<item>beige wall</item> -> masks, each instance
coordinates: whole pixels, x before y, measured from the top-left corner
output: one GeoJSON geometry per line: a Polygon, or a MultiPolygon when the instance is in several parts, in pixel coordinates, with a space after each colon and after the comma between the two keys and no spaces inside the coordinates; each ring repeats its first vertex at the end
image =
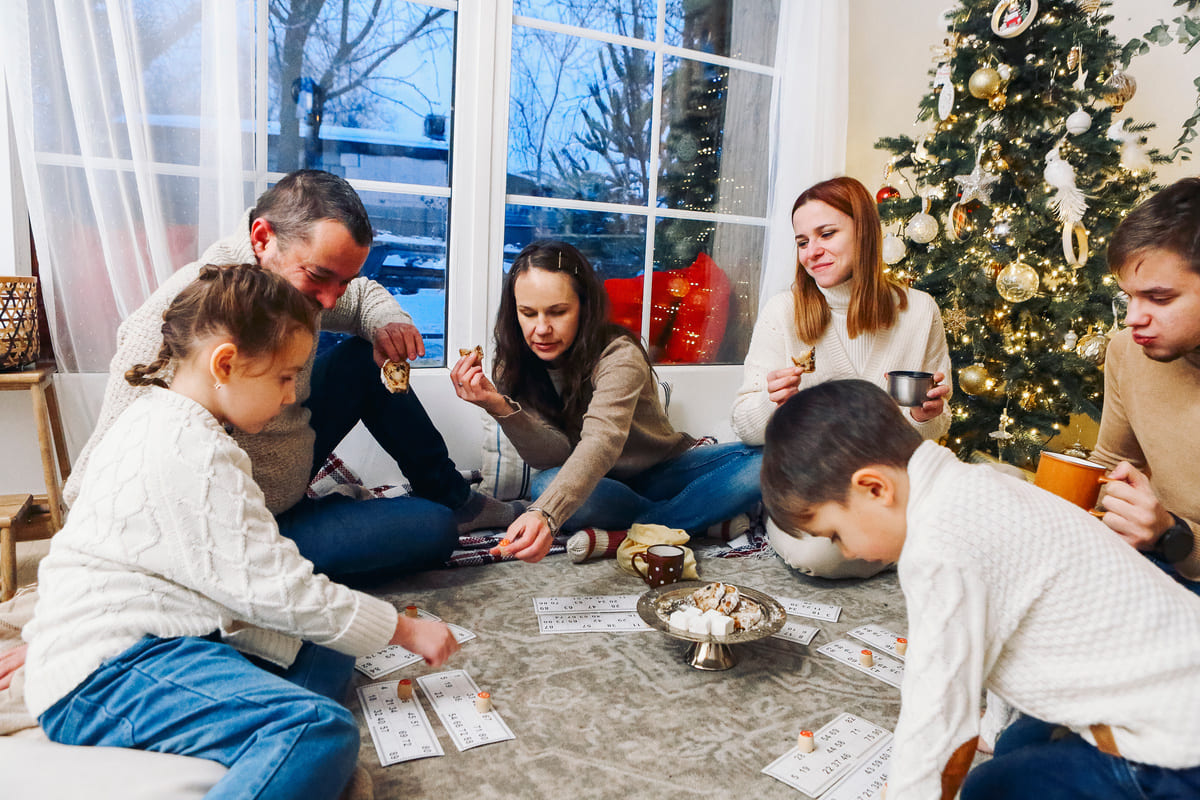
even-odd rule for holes
{"type": "MultiPolygon", "coordinates": [[[[846,172],[876,189],[891,153],[873,148],[879,136],[908,134],[915,137],[927,129],[929,122],[914,125],[921,96],[930,90],[932,62],[930,47],[941,42],[945,32],[940,16],[953,5],[951,0],[850,0],[850,36],[849,115],[846,172]]],[[[1139,121],[1155,122],[1159,127],[1150,133],[1150,144],[1168,153],[1195,106],[1196,90],[1192,82],[1200,75],[1200,45],[1184,56],[1183,47],[1173,44],[1165,47],[1152,46],[1150,53],[1134,60],[1128,72],[1138,80],[1137,94],[1125,107],[1123,114],[1139,121]]],[[[1107,12],[1116,17],[1110,29],[1121,44],[1148,31],[1159,19],[1172,20],[1178,13],[1170,0],[1120,0],[1107,12]]],[[[1193,160],[1169,165],[1158,172],[1163,184],[1188,175],[1200,175],[1200,139],[1191,145],[1196,154],[1193,160]]],[[[1023,35],[1027,39],[1036,29],[1023,35]]]]}

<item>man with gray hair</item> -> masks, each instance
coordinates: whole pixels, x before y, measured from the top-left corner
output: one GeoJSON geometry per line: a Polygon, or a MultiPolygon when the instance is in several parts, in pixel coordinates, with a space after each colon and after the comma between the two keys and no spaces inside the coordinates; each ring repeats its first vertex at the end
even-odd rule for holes
{"type": "Polygon", "coordinates": [[[200,259],[175,273],[122,323],[98,423],[64,490],[68,503],[74,499],[92,447],[120,414],[144,390],[128,385],[123,376],[132,365],[153,361],[161,344],[162,314],[176,294],[195,278],[202,265],[253,263],[281,275],[322,307],[319,328],[355,335],[317,357],[316,348],[297,380],[297,400],[258,434],[232,433],[251,458],[254,476],[281,528],[318,570],[341,582],[360,585],[443,565],[462,531],[507,527],[523,509],[472,491],[449,457],[446,445],[414,392],[392,394],[380,383],[379,368],[385,361],[406,361],[424,356],[424,345],[417,327],[384,287],[358,275],[370,249],[374,233],[361,199],[346,180],[324,171],[302,170],[288,174],[264,193],[247,213],[239,232],[208,247],[200,259]],[[306,497],[306,487],[335,446],[360,419],[412,484],[414,496],[360,502],[338,495],[317,499],[306,497]]]}

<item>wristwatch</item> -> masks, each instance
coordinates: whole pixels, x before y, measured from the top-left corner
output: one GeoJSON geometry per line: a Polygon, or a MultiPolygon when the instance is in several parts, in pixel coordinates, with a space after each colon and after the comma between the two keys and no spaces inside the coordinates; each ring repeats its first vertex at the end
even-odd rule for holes
{"type": "Polygon", "coordinates": [[[1189,525],[1180,517],[1171,513],[1174,523],[1163,532],[1153,547],[1153,552],[1165,561],[1172,564],[1181,562],[1191,554],[1194,543],[1194,537],[1189,525]]]}

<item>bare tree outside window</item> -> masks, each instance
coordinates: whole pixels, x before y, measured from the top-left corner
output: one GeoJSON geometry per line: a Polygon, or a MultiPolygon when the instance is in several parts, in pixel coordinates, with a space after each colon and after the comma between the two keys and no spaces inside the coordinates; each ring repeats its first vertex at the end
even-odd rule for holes
{"type": "Polygon", "coordinates": [[[418,121],[449,109],[436,100],[429,81],[437,79],[437,70],[423,69],[438,53],[453,50],[453,15],[447,10],[388,0],[272,0],[270,4],[271,26],[271,107],[278,110],[279,138],[274,151],[277,171],[324,167],[320,128],[330,118],[347,127],[388,129],[403,112],[418,121]]]}

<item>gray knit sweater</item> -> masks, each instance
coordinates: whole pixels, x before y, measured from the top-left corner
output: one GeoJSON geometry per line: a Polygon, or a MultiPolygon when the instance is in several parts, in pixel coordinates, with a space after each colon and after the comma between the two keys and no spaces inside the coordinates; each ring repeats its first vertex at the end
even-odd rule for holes
{"type": "MultiPolygon", "coordinates": [[[[111,360],[105,395],[97,425],[79,457],[63,490],[66,503],[73,504],[95,445],[130,404],[147,390],[143,387],[134,387],[125,382],[124,373],[133,366],[154,361],[162,345],[162,315],[176,295],[197,276],[205,264],[226,265],[257,262],[249,237],[249,212],[242,217],[239,232],[210,246],[198,261],[188,264],[172,275],[119,326],[116,352],[111,360]]],[[[300,405],[308,398],[316,342],[312,354],[297,379],[296,400],[258,434],[232,433],[237,442],[250,456],[255,480],[263,490],[269,510],[278,515],[302,499],[311,474],[314,433],[309,424],[309,411],[300,405]]],[[[371,280],[359,278],[353,280],[334,308],[321,314],[318,325],[321,329],[349,333],[371,340],[375,331],[393,322],[408,323],[412,321],[386,289],[371,280]]],[[[163,376],[169,384],[171,371],[163,376]]]]}

